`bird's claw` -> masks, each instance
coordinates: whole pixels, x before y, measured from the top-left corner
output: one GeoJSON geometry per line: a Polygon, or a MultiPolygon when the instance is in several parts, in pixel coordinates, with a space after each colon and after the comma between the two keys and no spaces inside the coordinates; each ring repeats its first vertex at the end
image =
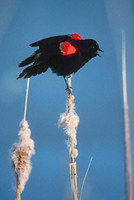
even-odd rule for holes
{"type": "Polygon", "coordinates": [[[69,76],[68,74],[68,78],[71,78],[72,77],[71,73],[69,76]]]}
{"type": "Polygon", "coordinates": [[[68,95],[72,95],[72,89],[74,88],[70,87],[68,87],[65,89],[68,94],[68,95]]]}

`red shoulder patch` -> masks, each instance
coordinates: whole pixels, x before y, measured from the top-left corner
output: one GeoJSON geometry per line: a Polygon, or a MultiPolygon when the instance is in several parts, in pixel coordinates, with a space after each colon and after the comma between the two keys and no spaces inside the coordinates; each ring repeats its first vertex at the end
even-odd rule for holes
{"type": "Polygon", "coordinates": [[[75,39],[82,40],[81,36],[79,34],[75,33],[74,33],[70,35],[71,37],[71,39],[75,39]]]}
{"type": "Polygon", "coordinates": [[[69,55],[77,53],[76,52],[76,48],[68,42],[66,40],[65,42],[61,42],[60,45],[59,49],[60,48],[62,54],[65,55],[69,55]]]}

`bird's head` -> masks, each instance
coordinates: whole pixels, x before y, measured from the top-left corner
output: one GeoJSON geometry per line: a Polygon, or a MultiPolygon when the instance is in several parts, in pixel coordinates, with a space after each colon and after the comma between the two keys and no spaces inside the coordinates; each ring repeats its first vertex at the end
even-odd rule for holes
{"type": "Polygon", "coordinates": [[[88,50],[88,52],[94,56],[99,55],[97,56],[101,57],[98,51],[104,52],[99,48],[99,47],[98,43],[94,40],[90,39],[85,40],[87,41],[88,48],[87,46],[88,50]]]}

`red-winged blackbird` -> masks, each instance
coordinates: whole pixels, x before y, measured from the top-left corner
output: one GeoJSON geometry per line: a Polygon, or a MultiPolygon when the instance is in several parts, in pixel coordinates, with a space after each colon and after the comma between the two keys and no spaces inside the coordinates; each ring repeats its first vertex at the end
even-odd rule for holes
{"type": "Polygon", "coordinates": [[[19,64],[19,67],[23,67],[27,65],[32,64],[29,66],[21,72],[17,78],[18,79],[23,77],[24,78],[28,78],[32,76],[36,76],[37,74],[41,74],[42,72],[46,72],[48,68],[51,68],[53,72],[57,74],[59,76],[63,76],[65,80],[66,76],[76,72],[86,63],[92,58],[100,54],[96,51],[101,51],[98,44],[95,40],[89,39],[87,39],[83,40],[77,33],[73,33],[73,34],[52,37],[41,40],[34,43],[30,44],[31,47],[40,47],[34,53],[34,54],[23,61],[19,64]]]}

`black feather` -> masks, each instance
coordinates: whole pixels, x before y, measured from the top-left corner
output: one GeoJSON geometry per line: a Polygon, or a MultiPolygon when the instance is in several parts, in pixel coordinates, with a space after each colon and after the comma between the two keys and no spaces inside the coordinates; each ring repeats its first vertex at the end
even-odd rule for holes
{"type": "Polygon", "coordinates": [[[22,71],[17,78],[18,79],[24,77],[24,80],[26,78],[30,78],[32,76],[36,76],[37,74],[41,74],[42,72],[46,72],[48,68],[49,67],[44,67],[42,63],[35,63],[33,64],[22,71]]]}
{"type": "Polygon", "coordinates": [[[34,54],[31,56],[27,58],[19,64],[19,67],[23,67],[29,64],[30,64],[35,61],[35,60],[37,56],[40,52],[39,50],[40,49],[36,50],[34,54]]]}

